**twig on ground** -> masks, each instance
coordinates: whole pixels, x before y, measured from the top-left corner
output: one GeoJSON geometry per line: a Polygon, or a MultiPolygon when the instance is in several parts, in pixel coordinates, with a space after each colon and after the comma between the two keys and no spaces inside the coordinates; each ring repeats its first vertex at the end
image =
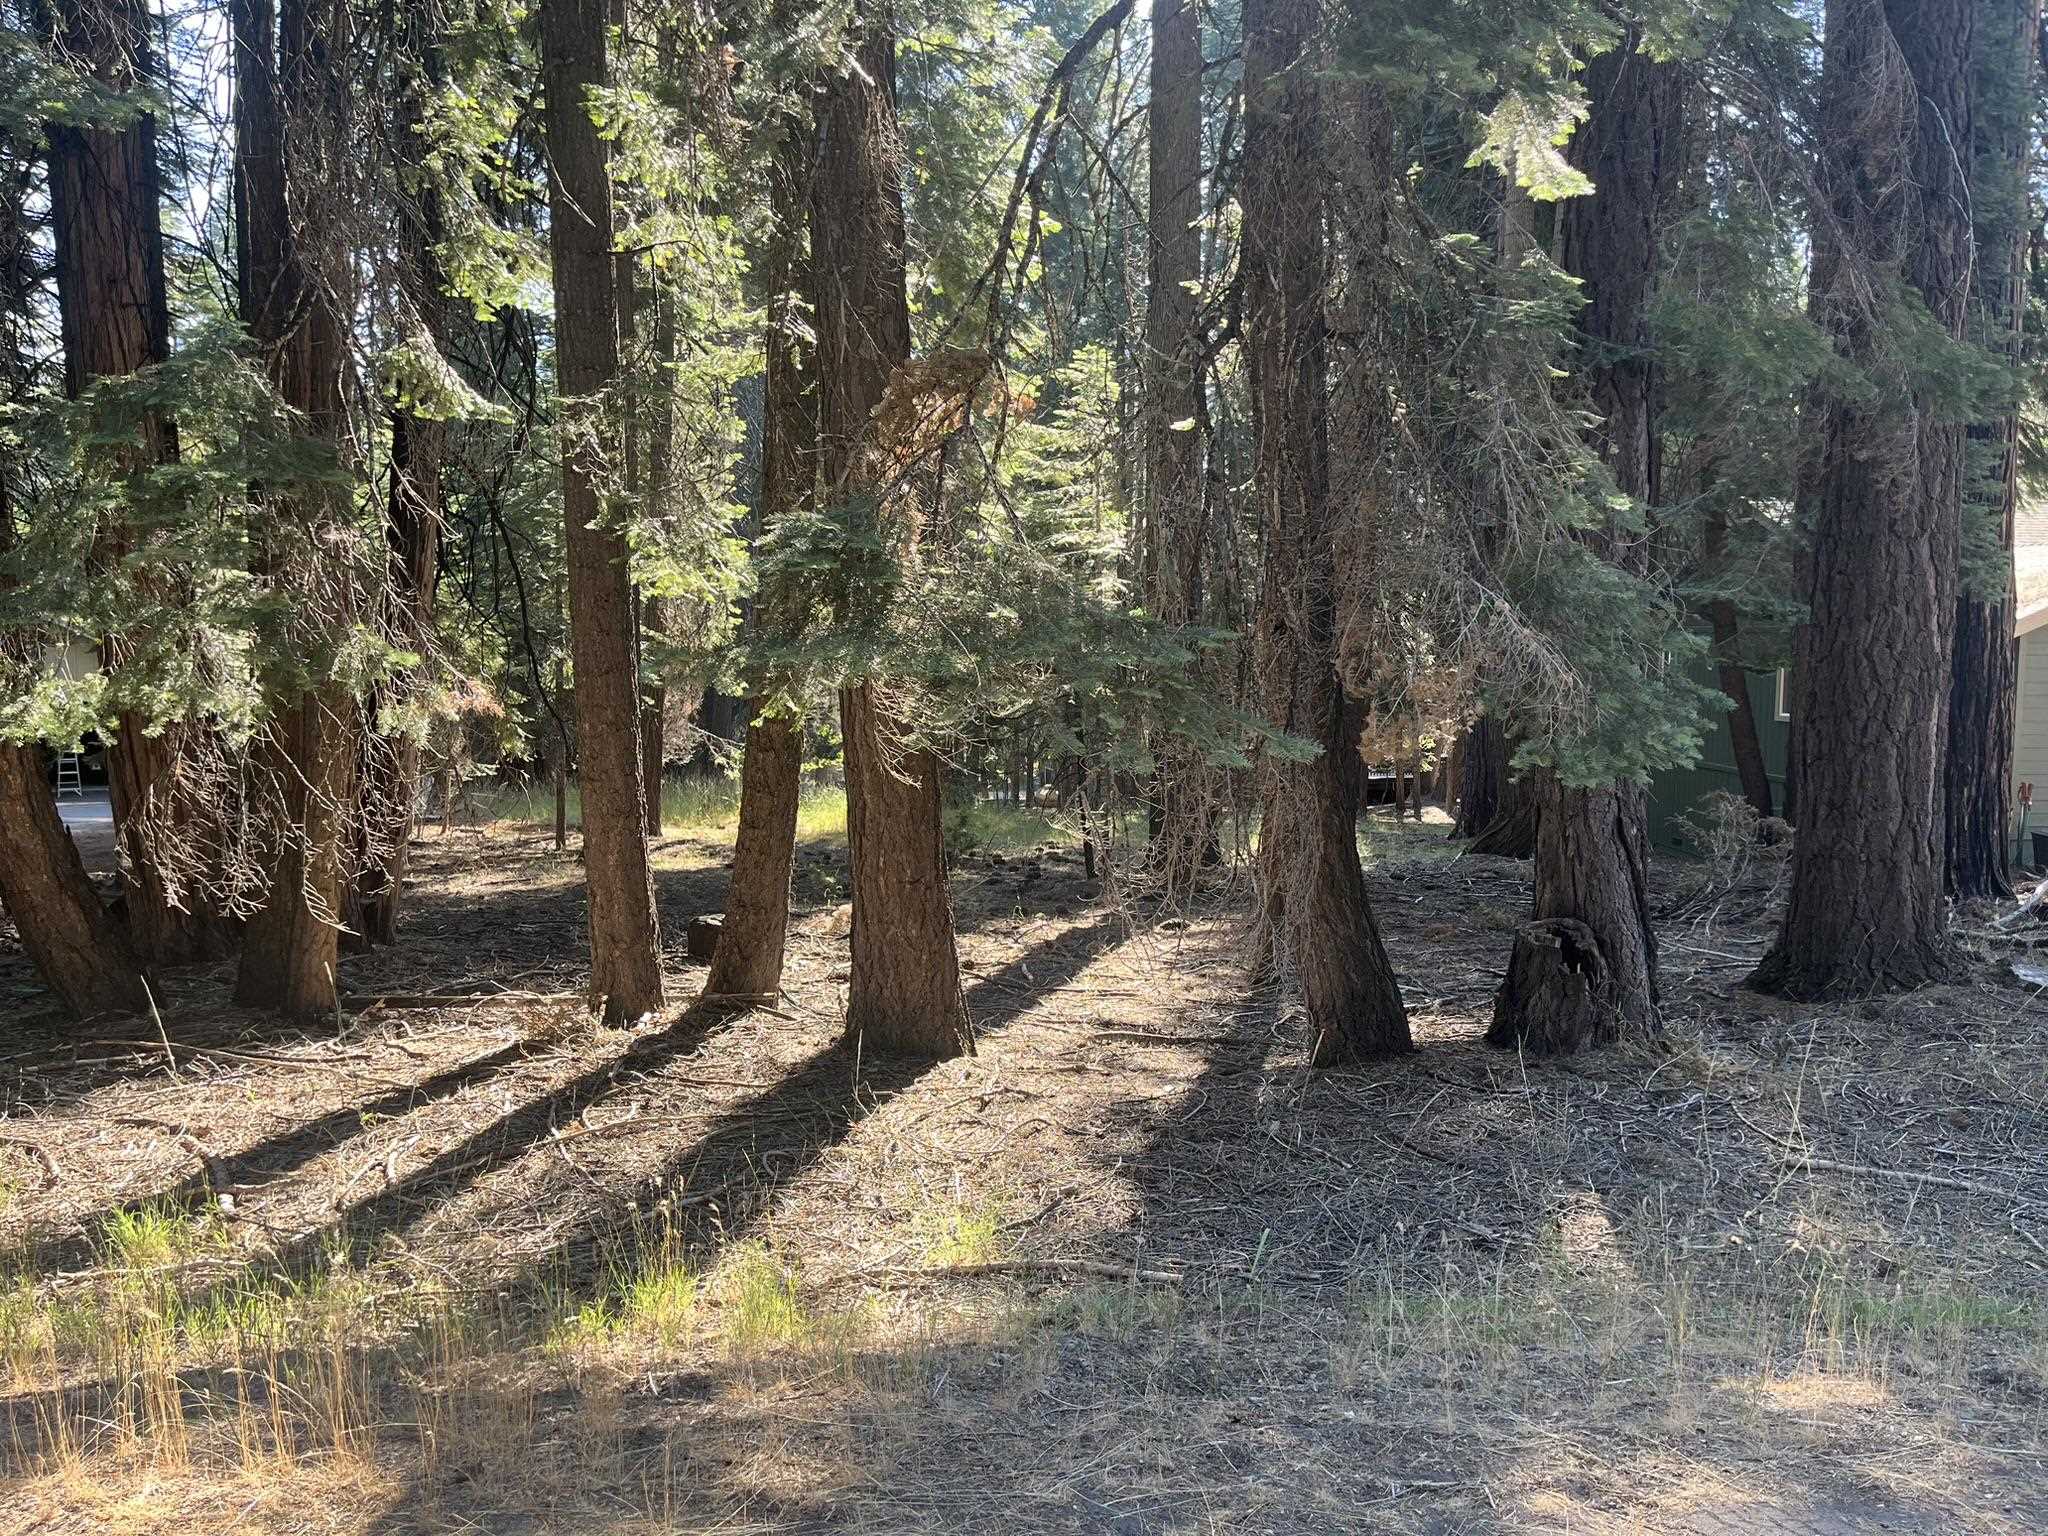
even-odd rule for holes
{"type": "Polygon", "coordinates": [[[33,1141],[15,1136],[0,1134],[0,1143],[21,1148],[41,1161],[47,1171],[50,1183],[54,1185],[62,1179],[62,1172],[54,1155],[45,1148],[33,1141]]]}
{"type": "Polygon", "coordinates": [[[1142,1268],[1105,1261],[1076,1258],[1047,1258],[1006,1260],[946,1266],[933,1266],[899,1270],[857,1270],[832,1278],[838,1281],[855,1281],[886,1286],[910,1284],[920,1280],[931,1280],[1043,1274],[1071,1274],[1157,1285],[1181,1285],[1185,1277],[1177,1272],[1142,1268]]]}
{"type": "Polygon", "coordinates": [[[1808,1154],[1787,1151],[1786,1161],[1804,1167],[1820,1171],[1898,1179],[2000,1199],[2011,1199],[2015,1192],[1981,1183],[1916,1170],[1899,1170],[1812,1157],[1808,1154]]]}
{"type": "Polygon", "coordinates": [[[466,993],[452,994],[432,993],[394,994],[365,997],[350,997],[342,1000],[359,1016],[381,1008],[388,1011],[458,1007],[473,1007],[496,1003],[559,1003],[581,1001],[584,995],[579,991],[544,993],[508,991],[492,993],[466,993]]]}

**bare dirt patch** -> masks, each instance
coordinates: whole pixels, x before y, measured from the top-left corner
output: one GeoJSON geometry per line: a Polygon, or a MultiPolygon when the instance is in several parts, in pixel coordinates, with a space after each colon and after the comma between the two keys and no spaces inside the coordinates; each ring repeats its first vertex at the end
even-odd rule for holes
{"type": "MultiPolygon", "coordinates": [[[[1527,898],[1525,865],[1450,858],[1440,830],[1374,823],[1372,890],[1416,1020],[1417,1054],[1363,1071],[1311,1076],[1293,1021],[1244,985],[1234,955],[1241,890],[1165,918],[1116,906],[1065,847],[960,864],[954,885],[978,1056],[926,1069],[858,1057],[839,1040],[846,966],[843,849],[805,848],[787,994],[776,1009],[593,1030],[576,1000],[585,952],[576,865],[527,828],[425,837],[406,943],[346,963],[353,1004],[329,1030],[281,1033],[225,1007],[225,972],[176,977],[162,1023],[62,1027],[44,1015],[16,951],[0,949],[0,994],[12,1009],[0,1150],[10,1496],[0,1531],[750,1531],[2031,1532],[2048,1528],[2048,1100],[2041,1004],[1995,981],[1834,1008],[1787,1008],[1738,990],[1769,916],[1753,890],[1695,905],[1662,926],[1670,1037],[1654,1049],[1524,1063],[1480,1044],[1499,968],[1527,898]]],[[[664,840],[659,876],[676,996],[693,991],[681,920],[720,908],[725,848],[689,835],[664,840]]],[[[1657,873],[1671,904],[1701,872],[1676,864],[1657,873]]]]}

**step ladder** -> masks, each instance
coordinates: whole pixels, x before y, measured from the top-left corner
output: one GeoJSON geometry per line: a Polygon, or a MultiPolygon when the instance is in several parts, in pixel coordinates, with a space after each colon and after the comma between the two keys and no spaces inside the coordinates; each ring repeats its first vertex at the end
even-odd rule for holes
{"type": "Polygon", "coordinates": [[[68,794],[83,797],[83,791],[79,757],[74,753],[59,754],[57,762],[56,783],[56,797],[61,798],[68,794]]]}

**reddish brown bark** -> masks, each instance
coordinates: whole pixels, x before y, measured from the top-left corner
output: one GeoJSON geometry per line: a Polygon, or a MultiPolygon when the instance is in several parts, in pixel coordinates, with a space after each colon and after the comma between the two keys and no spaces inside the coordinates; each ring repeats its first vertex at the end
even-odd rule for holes
{"type": "Polygon", "coordinates": [[[1534,793],[1538,799],[1535,899],[1532,921],[1516,939],[1506,980],[1497,996],[1488,1042],[1537,1054],[1566,1054],[1654,1028],[1659,1020],[1656,949],[1647,895],[1647,845],[1645,793],[1634,784],[1572,790],[1545,771],[1534,776],[1534,793]]]}
{"type": "Polygon", "coordinates": [[[1261,767],[1259,947],[1265,960],[1295,982],[1307,1013],[1315,1064],[1329,1066],[1411,1048],[1404,1005],[1365,893],[1357,842],[1362,766],[1345,723],[1345,700],[1336,668],[1333,521],[1329,487],[1320,104],[1314,49],[1320,21],[1315,0],[1253,0],[1245,9],[1245,139],[1242,188],[1245,351],[1250,373],[1257,496],[1266,531],[1265,585],[1255,633],[1257,684],[1273,725],[1321,748],[1309,763],[1268,759],[1261,767]]]}
{"type": "MultiPolygon", "coordinates": [[[[767,675],[749,705],[739,822],[721,936],[705,991],[712,997],[761,997],[778,992],[784,964],[790,881],[801,786],[803,725],[773,693],[797,693],[793,678],[767,675]]],[[[791,120],[770,171],[771,228],[761,266],[771,319],[764,336],[764,401],[760,519],[764,535],[814,499],[818,472],[816,402],[810,385],[816,369],[800,317],[800,296],[809,283],[801,230],[811,177],[808,124],[791,120]]],[[[798,617],[771,574],[758,594],[749,623],[770,635],[798,617]]]]}
{"type": "Polygon", "coordinates": [[[593,120],[589,93],[607,84],[605,0],[545,0],[539,10],[546,130],[552,173],[549,178],[558,382],[562,397],[563,482],[585,864],[594,997],[614,1023],[660,1010],[664,1005],[658,921],[646,838],[639,728],[636,622],[625,533],[606,512],[599,491],[608,437],[598,396],[620,375],[620,339],[608,149],[593,120]]]}
{"type": "Polygon", "coordinates": [[[141,971],[122,930],[101,904],[57,811],[37,748],[0,743],[0,904],[13,919],[27,954],[46,983],[79,1017],[106,1012],[143,1012],[149,1005],[141,971]]]}
{"type": "MultiPolygon", "coordinates": [[[[48,130],[52,227],[67,394],[76,400],[97,380],[122,378],[168,358],[169,332],[154,113],[144,108],[116,128],[53,121],[48,130]]],[[[121,709],[105,756],[125,887],[123,904],[133,945],[148,964],[170,964],[224,952],[225,928],[212,920],[199,892],[179,880],[160,852],[160,842],[187,833],[192,809],[178,792],[176,773],[178,731],[134,709],[121,709]]],[[[66,61],[112,93],[133,94],[145,88],[154,72],[148,45],[149,12],[139,0],[60,0],[53,9],[54,47],[66,61]]],[[[114,452],[116,473],[134,477],[178,453],[173,423],[153,413],[141,413],[123,428],[133,443],[114,452]]],[[[110,568],[135,554],[136,530],[118,523],[100,530],[95,557],[110,568]]],[[[135,650],[125,637],[111,634],[101,640],[102,663],[116,672],[135,650]]]]}
{"type": "MultiPolygon", "coordinates": [[[[84,870],[76,848],[59,815],[38,746],[0,741],[0,906],[12,917],[27,955],[43,979],[73,1013],[82,1016],[111,1011],[141,1011],[149,1005],[142,970],[123,929],[106,911],[84,870]]],[[[0,464],[0,552],[11,546],[15,534],[9,466],[0,464]]],[[[11,669],[33,665],[34,649],[2,635],[9,653],[0,655],[0,665],[11,669]]],[[[1,211],[12,225],[21,210],[11,200],[1,211]]]]}
{"type": "MultiPolygon", "coordinates": [[[[248,922],[234,996],[238,1003],[300,1017],[330,1013],[336,1002],[338,945],[361,726],[358,702],[343,685],[321,676],[336,632],[352,618],[357,600],[350,575],[326,552],[346,546],[352,510],[348,493],[323,485],[270,493],[257,551],[258,574],[294,606],[293,657],[277,659],[272,719],[257,758],[264,782],[257,796],[255,841],[268,874],[264,905],[248,922]]],[[[309,439],[333,452],[343,434],[346,351],[337,297],[307,264],[292,187],[315,176],[318,135],[337,132],[330,50],[345,45],[340,11],[326,0],[233,0],[229,17],[237,64],[235,185],[241,314],[283,400],[301,414],[309,439]]]]}
{"type": "MultiPolygon", "coordinates": [[[[891,445],[877,443],[871,415],[911,353],[893,35],[885,13],[866,3],[858,6],[851,68],[831,78],[823,92],[811,224],[819,388],[819,427],[824,482],[851,522],[878,531],[904,560],[916,560],[919,529],[911,499],[885,480],[891,445]]],[[[854,907],[846,1031],[862,1048],[937,1059],[973,1051],[973,1038],[962,994],[943,856],[940,768],[934,754],[915,743],[888,703],[886,679],[852,679],[840,690],[854,907]]],[[[851,590],[846,600],[854,613],[869,595],[851,590]]]]}

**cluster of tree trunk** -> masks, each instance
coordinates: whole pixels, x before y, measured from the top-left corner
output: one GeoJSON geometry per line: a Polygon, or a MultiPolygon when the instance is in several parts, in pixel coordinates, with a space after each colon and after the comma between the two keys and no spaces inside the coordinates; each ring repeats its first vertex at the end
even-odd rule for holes
{"type": "MultiPolygon", "coordinates": [[[[1755,985],[1798,998],[1914,985],[1954,973],[1945,898],[2007,897],[2015,655],[2010,557],[2018,482],[2018,391],[1970,425],[1903,347],[1900,301],[2019,364],[2024,306],[2031,129],[2042,0],[1826,0],[1811,312],[1851,371],[1909,381],[1896,399],[1821,376],[1806,409],[1814,446],[1800,480],[1803,598],[1787,805],[1773,804],[1729,600],[1704,604],[1744,795],[1760,816],[1798,812],[1791,901],[1755,985]],[[1963,588],[1965,513],[1996,529],[2006,557],[1999,581],[1963,588]]],[[[1320,748],[1313,760],[1261,764],[1257,926],[1261,963],[1298,986],[1322,1065],[1407,1049],[1408,1020],[1366,896],[1355,834],[1364,777],[1336,655],[1336,553],[1349,471],[1369,482],[1389,426],[1364,410],[1332,416],[1331,265],[1343,260],[1347,367],[1371,368],[1375,252],[1332,234],[1331,189],[1399,180],[1374,89],[1335,80],[1319,0],[1247,0],[1238,327],[1250,387],[1253,485],[1265,551],[1254,637],[1255,687],[1275,726],[1320,748]],[[1331,176],[1332,114],[1359,131],[1360,161],[1331,176]]],[[[637,326],[671,360],[684,342],[672,304],[640,313],[632,256],[617,249],[609,141],[598,125],[613,0],[545,0],[538,6],[567,564],[594,1000],[613,1023],[660,1011],[666,998],[648,835],[659,831],[665,701],[641,689],[640,643],[668,621],[631,583],[626,535],[605,490],[667,475],[673,423],[618,422],[608,403],[637,326]]],[[[338,936],[395,937],[421,761],[412,736],[389,728],[426,672],[388,678],[364,699],[333,679],[331,636],[366,618],[398,646],[426,651],[431,635],[448,425],[394,402],[382,571],[369,576],[321,552],[347,544],[357,509],[327,476],[253,487],[270,512],[251,555],[254,575],[301,611],[303,667],[266,677],[271,715],[247,806],[263,897],[242,938],[237,1001],[302,1017],[336,1006],[338,936]]],[[[822,503],[912,566],[928,552],[919,478],[884,425],[891,399],[922,386],[912,350],[894,23],[880,0],[857,0],[844,59],[780,128],[769,184],[774,223],[755,264],[768,296],[762,527],[822,503]]],[[[341,54],[357,18],[343,0],[232,0],[234,210],[239,316],[314,459],[347,453],[354,264],[327,252],[317,203],[346,150],[341,54]]],[[[1497,997],[1491,1039],[1529,1051],[1568,1052],[1658,1025],[1642,788],[1515,772],[1516,722],[1482,715],[1459,748],[1457,829],[1475,851],[1534,857],[1532,908],[1497,997]]],[[[120,913],[104,908],[68,840],[35,749],[0,746],[0,893],[52,988],[79,1012],[146,1006],[148,968],[229,953],[239,937],[170,851],[207,842],[209,812],[179,781],[180,735],[124,707],[107,757],[123,879],[120,913]]],[[[1588,111],[1567,152],[1596,190],[1556,207],[1553,254],[1584,292],[1573,389],[1615,490],[1640,507],[1658,504],[1658,387],[1650,324],[1683,73],[1617,5],[1618,43],[1584,62],[1588,111]]],[[[49,0],[34,13],[61,56],[135,111],[47,129],[48,194],[67,393],[77,400],[167,360],[170,342],[147,0],[49,0]]],[[[942,769],[890,677],[854,676],[840,687],[854,904],[847,1032],[865,1048],[940,1058],[972,1049],[942,855],[942,769]]],[[[1202,316],[1203,60],[1197,7],[1158,0],[1152,23],[1143,577],[1150,607],[1170,624],[1202,623],[1211,561],[1202,316]]],[[[758,1000],[781,985],[802,744],[797,677],[753,678],[734,879],[707,996],[758,1000]]],[[[1178,884],[1216,856],[1217,795],[1198,753],[1162,740],[1148,797],[1155,869],[1178,884]]],[[[447,210],[427,173],[392,224],[403,309],[445,349],[447,210]]],[[[381,22],[408,70],[386,109],[392,144],[416,157],[445,72],[432,8],[400,7],[381,22]]],[[[139,478],[178,458],[177,423],[142,410],[111,449],[116,473],[139,478]]],[[[169,584],[147,570],[144,526],[98,529],[95,566],[169,584]]],[[[1582,535],[1606,561],[1645,574],[1648,540],[1624,519],[1582,535]]],[[[1497,255],[1516,260],[1535,240],[1527,197],[1504,199],[1497,255]]],[[[763,589],[753,621],[788,628],[792,595],[763,589]]],[[[117,675],[147,637],[95,636],[117,675]]],[[[1708,516],[1707,566],[1726,559],[1726,521],[1708,516]]],[[[842,618],[871,599],[849,568],[842,618]]],[[[18,248],[26,188],[6,206],[18,248]]]]}

